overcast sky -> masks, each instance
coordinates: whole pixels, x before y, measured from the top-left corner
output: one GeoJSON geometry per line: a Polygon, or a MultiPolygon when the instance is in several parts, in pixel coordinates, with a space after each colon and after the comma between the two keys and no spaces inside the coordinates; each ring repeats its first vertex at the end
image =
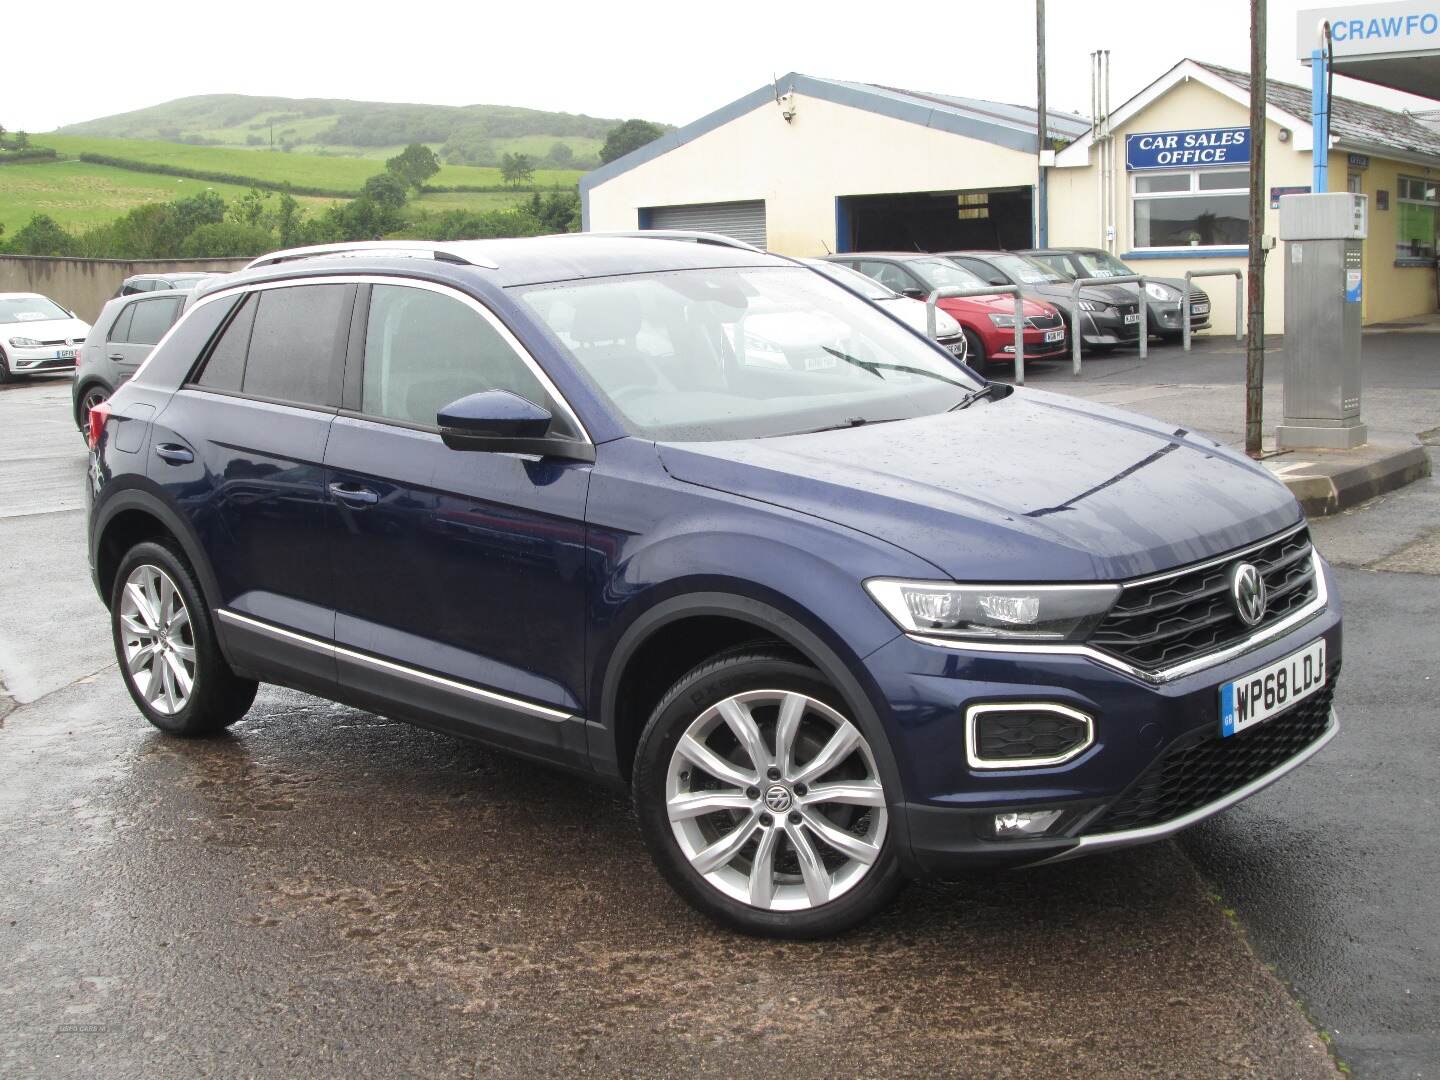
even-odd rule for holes
{"type": "MultiPolygon", "coordinates": [[[[0,124],[34,132],[200,93],[238,93],[454,104],[505,104],[683,124],[789,71],[1021,103],[1034,103],[1034,4],[1023,0],[959,0],[930,4],[797,0],[650,3],[604,0],[496,4],[445,0],[385,4],[255,0],[239,6],[209,3],[151,6],[69,0],[47,17],[32,5],[12,13],[0,78],[0,124]]],[[[1115,106],[1184,56],[1248,68],[1248,0],[1126,0],[1048,0],[1049,78],[1051,106],[1089,114],[1089,52],[1110,49],[1115,106]]],[[[1296,10],[1309,3],[1274,0],[1269,4],[1271,77],[1308,84],[1308,70],[1295,61],[1296,10]]],[[[1395,107],[1437,105],[1338,77],[1335,92],[1395,107]]]]}

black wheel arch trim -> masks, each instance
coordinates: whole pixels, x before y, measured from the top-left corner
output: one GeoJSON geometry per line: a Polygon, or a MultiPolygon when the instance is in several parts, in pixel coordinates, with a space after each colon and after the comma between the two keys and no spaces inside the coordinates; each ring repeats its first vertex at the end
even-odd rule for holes
{"type": "Polygon", "coordinates": [[[891,827],[902,860],[910,866],[908,829],[903,811],[904,791],[898,765],[874,700],[879,688],[865,686],[831,645],[801,620],[764,601],[732,593],[709,591],[678,594],[656,603],[633,620],[610,653],[603,681],[596,722],[587,723],[592,764],[600,777],[619,778],[620,772],[616,742],[616,707],[620,683],[629,660],[665,626],[694,616],[725,616],[754,625],[757,629],[801,653],[836,689],[871,742],[891,803],[891,827]]]}
{"type": "Polygon", "coordinates": [[[81,403],[87,392],[92,388],[98,386],[104,390],[107,398],[113,396],[116,391],[104,378],[97,376],[91,376],[76,384],[72,397],[73,408],[78,428],[84,432],[85,422],[81,417],[79,412],[81,403]]]}

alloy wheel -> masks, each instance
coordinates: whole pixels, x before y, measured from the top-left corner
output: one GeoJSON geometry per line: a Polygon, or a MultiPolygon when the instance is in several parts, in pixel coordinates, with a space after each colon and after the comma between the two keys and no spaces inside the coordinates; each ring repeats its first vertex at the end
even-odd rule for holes
{"type": "Polygon", "coordinates": [[[155,565],[143,564],[134,569],[127,579],[121,597],[119,616],[124,658],[130,676],[140,696],[150,708],[163,715],[173,715],[185,708],[193,692],[196,669],[196,655],[193,625],[181,592],[168,574],[155,565]]]}
{"type": "Polygon", "coordinates": [[[884,792],[870,747],[859,728],[833,708],[803,692],[759,690],[733,695],[708,708],[686,727],[672,753],[666,780],[666,808],[674,838],[692,868],[713,887],[733,899],[770,912],[807,910],[834,900],[857,885],[880,858],[888,821],[884,792]]]}

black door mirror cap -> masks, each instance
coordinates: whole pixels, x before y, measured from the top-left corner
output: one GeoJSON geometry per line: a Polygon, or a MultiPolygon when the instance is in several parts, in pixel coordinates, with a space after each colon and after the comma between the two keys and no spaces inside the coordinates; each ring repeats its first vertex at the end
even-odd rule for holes
{"type": "Polygon", "coordinates": [[[453,450],[525,454],[582,461],[594,461],[593,445],[580,440],[551,437],[547,434],[554,420],[551,413],[539,405],[509,391],[496,389],[473,394],[456,400],[438,411],[437,420],[443,444],[453,450]]]}

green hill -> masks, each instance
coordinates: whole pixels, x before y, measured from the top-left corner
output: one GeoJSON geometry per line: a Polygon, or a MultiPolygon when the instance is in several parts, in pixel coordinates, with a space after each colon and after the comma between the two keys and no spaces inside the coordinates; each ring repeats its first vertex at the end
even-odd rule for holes
{"type": "Polygon", "coordinates": [[[384,157],[413,141],[428,144],[449,164],[491,166],[506,152],[527,152],[545,164],[583,168],[593,166],[605,136],[618,120],[508,106],[486,105],[453,106],[222,94],[194,96],[63,127],[60,135],[125,139],[361,157],[384,157]]]}

